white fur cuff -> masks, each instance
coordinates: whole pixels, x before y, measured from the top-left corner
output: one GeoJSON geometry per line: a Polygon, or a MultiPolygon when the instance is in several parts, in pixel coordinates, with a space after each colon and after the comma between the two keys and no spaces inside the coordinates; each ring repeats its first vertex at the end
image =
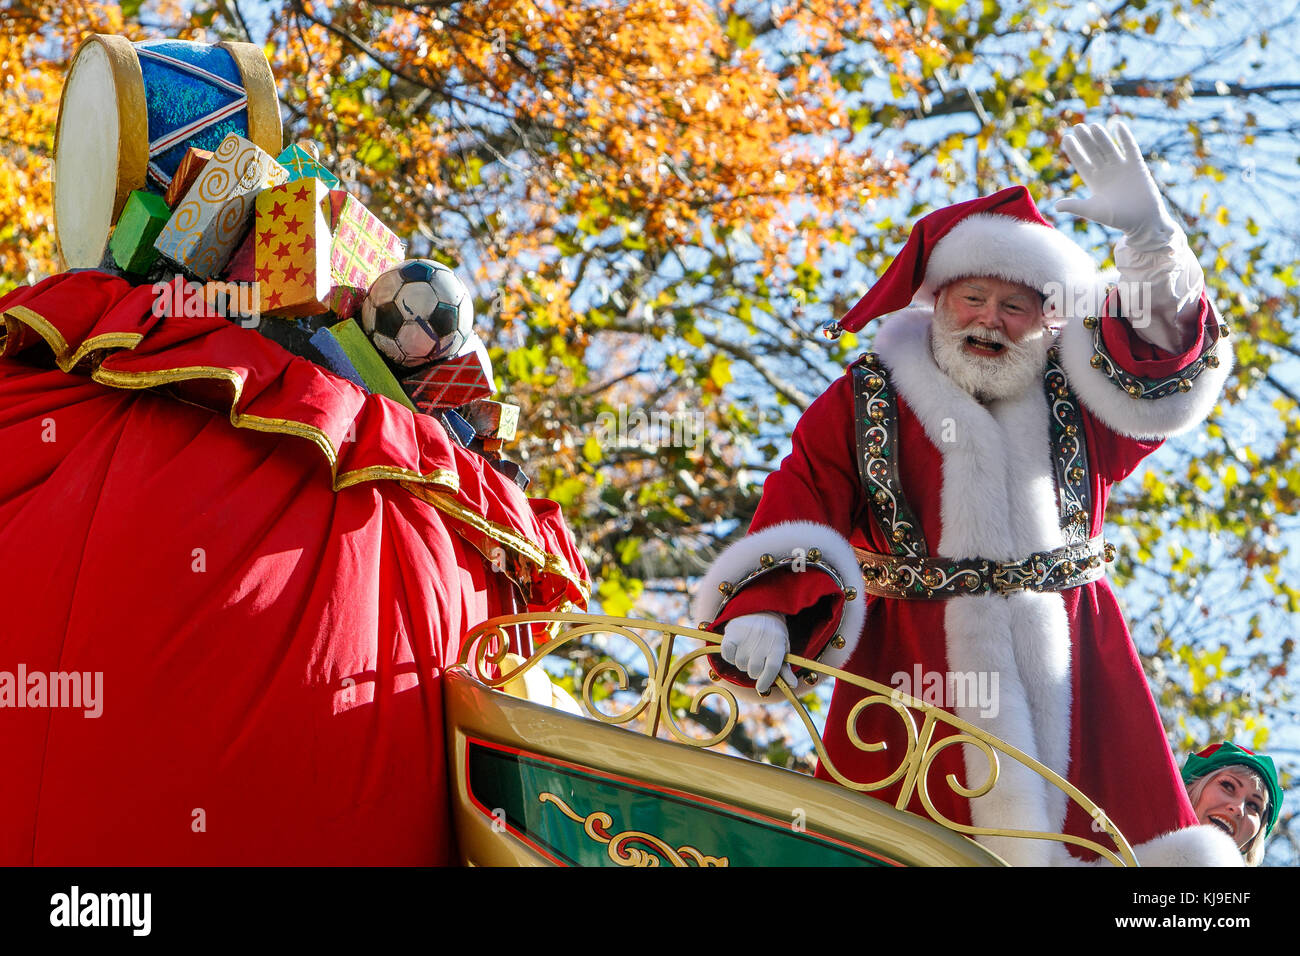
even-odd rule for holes
{"type": "MultiPolygon", "coordinates": [[[[1061,335],[1060,346],[1061,362],[1071,385],[1087,408],[1114,432],[1138,439],[1162,439],[1195,427],[1210,413],[1220,396],[1233,363],[1233,351],[1226,337],[1220,336],[1211,353],[1220,360],[1217,368],[1205,367],[1187,392],[1176,392],[1160,399],[1133,398],[1101,371],[1090,364],[1094,351],[1091,331],[1078,321],[1066,325],[1061,335]]],[[[1209,321],[1216,321],[1213,312],[1209,321]]]]}
{"type": "Polygon", "coordinates": [[[821,562],[834,569],[844,587],[856,589],[857,595],[852,601],[845,601],[839,632],[845,640],[844,647],[829,646],[818,660],[829,666],[840,667],[847,661],[860,636],[865,619],[866,597],[862,575],[852,547],[846,538],[830,526],[814,522],[794,521],[777,524],[748,535],[731,545],[721,553],[698,584],[692,607],[693,620],[712,621],[720,611],[724,597],[718,589],[723,582],[736,583],[760,566],[761,555],[768,554],[778,561],[798,556],[801,549],[804,560],[812,549],[821,550],[821,562]]]}
{"type": "Polygon", "coordinates": [[[1238,867],[1244,866],[1243,856],[1227,834],[1210,825],[1201,825],[1170,832],[1134,848],[1135,855],[1142,866],[1151,867],[1205,867],[1209,866],[1238,867]]]}

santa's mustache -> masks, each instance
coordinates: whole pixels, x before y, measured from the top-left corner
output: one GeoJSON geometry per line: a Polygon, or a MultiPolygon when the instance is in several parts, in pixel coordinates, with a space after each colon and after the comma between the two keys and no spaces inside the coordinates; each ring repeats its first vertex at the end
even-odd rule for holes
{"type": "Polygon", "coordinates": [[[972,342],[978,344],[993,344],[1001,346],[997,355],[1008,353],[1011,360],[1031,358],[1037,360],[1041,351],[1040,345],[1044,331],[1040,330],[1026,334],[1018,341],[1014,341],[1002,330],[980,327],[953,328],[941,320],[939,334],[948,337],[954,344],[959,346],[972,342]]]}
{"type": "Polygon", "coordinates": [[[941,308],[936,314],[933,331],[933,351],[936,362],[958,385],[981,401],[1014,397],[1040,380],[1050,340],[1045,329],[1031,331],[1017,341],[1013,341],[1003,330],[969,326],[958,328],[941,308]],[[976,354],[965,350],[969,343],[997,346],[996,354],[976,354]]]}

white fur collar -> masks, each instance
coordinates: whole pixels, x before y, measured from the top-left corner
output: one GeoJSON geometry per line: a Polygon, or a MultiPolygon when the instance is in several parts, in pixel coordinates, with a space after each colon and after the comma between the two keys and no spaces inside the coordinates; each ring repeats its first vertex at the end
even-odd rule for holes
{"type": "Polygon", "coordinates": [[[982,405],[936,365],[930,348],[930,309],[907,310],[891,317],[877,335],[874,347],[890,373],[899,394],[915,414],[944,460],[943,529],[941,541],[931,543],[932,549],[947,557],[980,557],[1009,560],[1061,545],[1054,478],[1051,465],[1048,408],[1042,387],[1032,387],[1018,398],[982,405]]]}

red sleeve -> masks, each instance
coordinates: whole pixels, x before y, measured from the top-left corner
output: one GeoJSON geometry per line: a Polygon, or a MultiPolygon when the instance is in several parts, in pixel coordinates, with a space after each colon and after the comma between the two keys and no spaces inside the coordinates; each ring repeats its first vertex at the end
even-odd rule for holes
{"type": "Polygon", "coordinates": [[[1200,356],[1207,343],[1207,323],[1213,320],[1213,313],[1206,295],[1202,292],[1197,320],[1197,335],[1191,346],[1182,353],[1170,353],[1145,341],[1132,328],[1126,318],[1106,313],[1102,319],[1102,336],[1106,347],[1117,364],[1127,372],[1145,378],[1164,378],[1186,368],[1200,356]]]}
{"type": "MultiPolygon", "coordinates": [[[[794,430],[791,453],[764,483],[763,493],[749,530],[751,534],[787,521],[809,521],[825,525],[844,538],[850,538],[865,506],[855,459],[853,379],[851,373],[838,378],[805,412],[794,430]]],[[[821,573],[775,571],[750,584],[732,598],[714,622],[714,629],[737,616],[765,611],[785,614],[789,625],[792,651],[803,656],[816,657],[833,636],[843,608],[843,595],[831,576],[821,573]]]]}

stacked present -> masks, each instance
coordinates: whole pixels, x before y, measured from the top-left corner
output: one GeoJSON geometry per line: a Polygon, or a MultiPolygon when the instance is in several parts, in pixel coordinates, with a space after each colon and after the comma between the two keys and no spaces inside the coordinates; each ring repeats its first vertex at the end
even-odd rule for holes
{"type": "MultiPolygon", "coordinates": [[[[313,149],[298,143],[273,156],[237,133],[230,133],[213,152],[190,147],[163,194],[142,190],[130,195],[108,244],[114,260],[123,271],[143,276],[163,263],[219,289],[248,283],[258,294],[240,299],[257,302],[257,328],[269,338],[370,391],[441,420],[457,443],[482,455],[522,487],[529,482],[517,465],[502,457],[502,446],[514,437],[519,408],[490,400],[496,389],[486,348],[472,331],[452,356],[413,372],[381,354],[366,331],[354,320],[377,277],[403,263],[405,245],[322,165],[313,149]]],[[[469,331],[473,313],[466,313],[462,328],[469,331]]]]}
{"type": "MultiPolygon", "coordinates": [[[[488,354],[474,330],[474,298],[446,261],[407,259],[404,244],[348,188],[356,173],[334,174],[310,141],[284,147],[274,78],[263,51],[251,44],[201,44],[155,40],[131,45],[125,38],[95,35],[79,46],[64,86],[54,149],[56,240],[69,268],[115,268],[157,291],[153,311],[165,321],[222,314],[371,392],[442,421],[452,439],[525,484],[517,469],[500,455],[517,426],[518,408],[490,400],[496,389],[488,354]]],[[[339,170],[357,166],[354,157],[340,157],[339,170]]]]}
{"type": "Polygon", "coordinates": [[[288,181],[288,172],[271,155],[238,134],[230,133],[221,143],[210,159],[203,163],[193,183],[179,201],[155,242],[155,248],[168,260],[199,279],[212,279],[221,273],[252,222],[256,198],[262,190],[288,181]]]}

